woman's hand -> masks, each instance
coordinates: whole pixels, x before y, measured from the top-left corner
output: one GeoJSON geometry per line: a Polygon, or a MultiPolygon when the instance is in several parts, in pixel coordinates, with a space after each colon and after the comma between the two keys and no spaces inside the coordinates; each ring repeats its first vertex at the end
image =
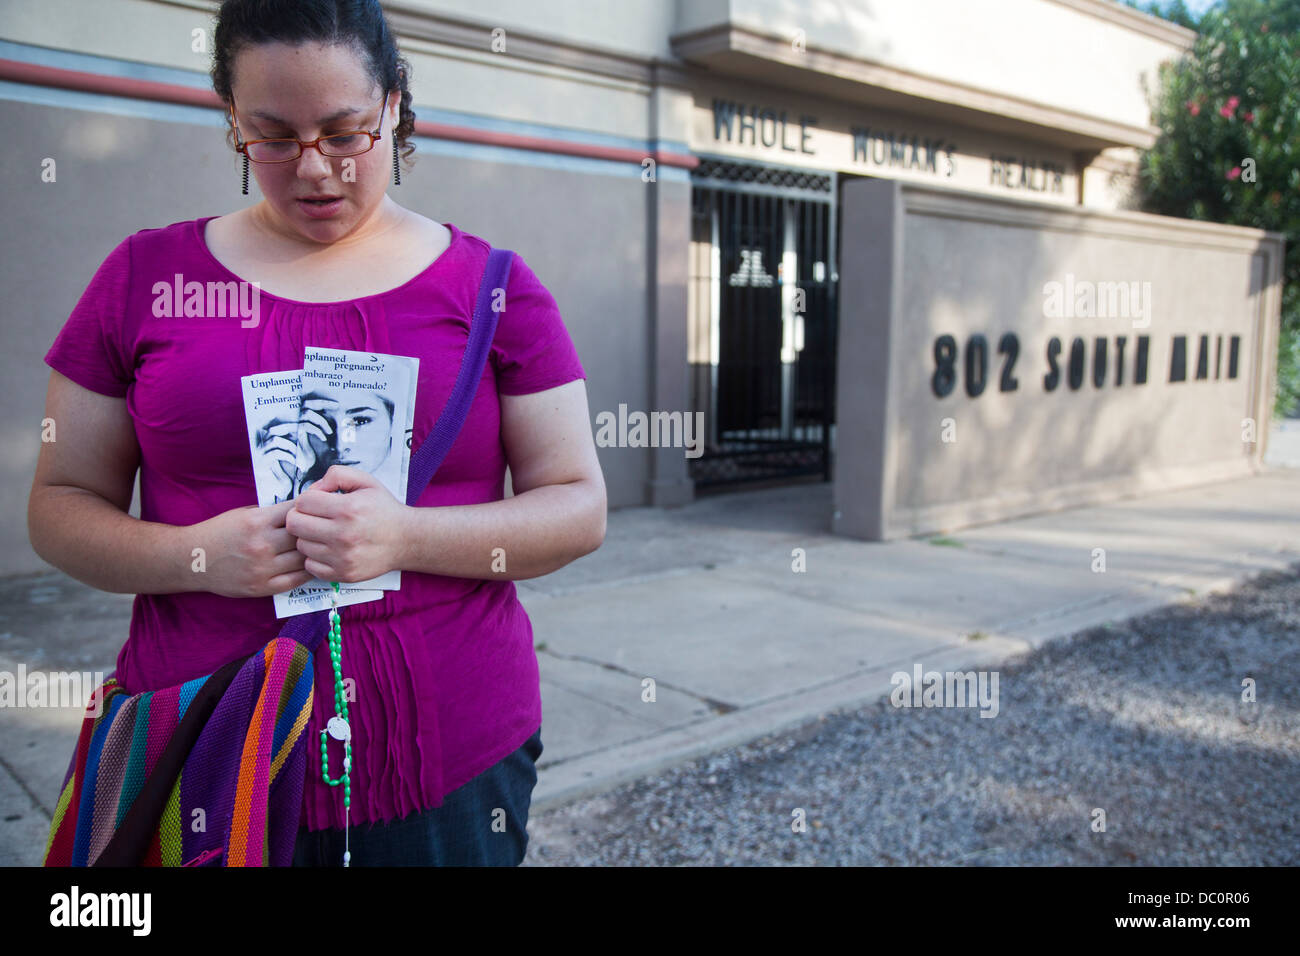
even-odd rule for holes
{"type": "Polygon", "coordinates": [[[193,589],[207,591],[228,597],[262,597],[288,591],[311,580],[313,575],[304,569],[305,561],[286,525],[286,517],[295,502],[287,501],[263,507],[251,506],[232,509],[182,531],[204,549],[203,573],[194,577],[199,584],[193,589]]]}
{"type": "Polygon", "coordinates": [[[305,558],[305,570],[325,581],[351,583],[368,580],[402,566],[405,530],[409,527],[408,506],[399,502],[371,473],[352,467],[333,465],[323,477],[295,499],[286,519],[286,528],[297,540],[297,548],[305,558]]]}
{"type": "Polygon", "coordinates": [[[275,502],[285,501],[293,497],[300,470],[299,459],[300,452],[295,440],[298,425],[297,421],[273,421],[257,435],[259,443],[254,461],[256,488],[273,490],[275,502]]]}
{"type": "Polygon", "coordinates": [[[324,399],[309,399],[302,403],[298,423],[298,442],[297,455],[298,477],[299,486],[295,490],[295,494],[302,491],[305,477],[315,466],[321,455],[328,454],[333,444],[331,439],[334,429],[329,419],[321,412],[335,407],[338,403],[324,399]]]}

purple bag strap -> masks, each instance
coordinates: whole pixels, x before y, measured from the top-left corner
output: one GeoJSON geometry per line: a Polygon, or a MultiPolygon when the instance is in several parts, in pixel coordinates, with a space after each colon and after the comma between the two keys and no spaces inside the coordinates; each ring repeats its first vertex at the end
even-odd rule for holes
{"type": "MultiPolygon", "coordinates": [[[[514,255],[510,249],[491,248],[481,281],[471,322],[469,339],[453,389],[431,433],[412,456],[408,470],[407,505],[414,506],[457,438],[478,389],[500,315],[492,306],[496,289],[506,289],[514,255]]],[[[328,632],[328,610],[293,616],[283,627],[278,636],[298,641],[314,652],[328,632]]]]}
{"type": "Polygon", "coordinates": [[[455,441],[477,392],[495,332],[499,316],[492,306],[496,290],[500,289],[504,295],[514,255],[511,250],[492,248],[490,252],[479,290],[470,328],[470,336],[454,387],[433,431],[412,457],[409,466],[406,505],[414,506],[455,441]]]}

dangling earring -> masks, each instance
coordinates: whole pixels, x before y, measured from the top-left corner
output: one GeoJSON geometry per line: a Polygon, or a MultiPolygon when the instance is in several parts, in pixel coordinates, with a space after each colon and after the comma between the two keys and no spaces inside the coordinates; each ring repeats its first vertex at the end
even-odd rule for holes
{"type": "Polygon", "coordinates": [[[400,185],[401,183],[398,148],[396,141],[394,139],[393,155],[394,185],[400,185]]]}
{"type": "Polygon", "coordinates": [[[242,193],[247,196],[249,193],[248,185],[249,181],[249,161],[247,153],[243,153],[242,193]]]}

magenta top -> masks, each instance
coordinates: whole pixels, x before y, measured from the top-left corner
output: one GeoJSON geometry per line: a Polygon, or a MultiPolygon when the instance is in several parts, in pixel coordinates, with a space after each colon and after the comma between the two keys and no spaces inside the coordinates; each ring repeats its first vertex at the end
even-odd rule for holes
{"type": "MultiPolygon", "coordinates": [[[[489,243],[448,223],[452,243],[425,271],[393,290],[347,301],[309,304],[261,292],[259,324],[244,329],[240,317],[155,317],[155,284],[239,280],[211,254],[202,236],[209,217],[138,232],[120,243],[102,264],[45,357],[47,364],[86,389],[126,400],[141,450],[141,519],[186,527],[237,507],[257,504],[240,384],[240,376],[302,368],[306,345],[419,357],[413,448],[425,439],[451,392],[463,353],[489,243]]],[[[542,724],[539,673],[531,626],[513,583],[403,572],[400,588],[378,600],[342,608],[343,676],[355,680],[351,822],[387,821],[442,804],[444,796],[519,748],[542,724]]],[[[423,507],[491,502],[504,498],[505,453],[501,437],[499,395],[537,393],[586,376],[555,300],[522,259],[516,255],[489,360],[460,435],[417,504],[423,507]]],[[[211,673],[230,660],[254,652],[278,634],[286,619],[276,619],[271,597],[242,599],[195,592],[135,596],[129,635],[118,656],[116,674],[128,693],[156,690],[211,673]]],[[[322,783],[319,748],[311,745],[333,711],[333,674],[324,642],[315,656],[315,695],[308,735],[304,822],[309,829],[344,826],[341,788],[322,783]]]]}

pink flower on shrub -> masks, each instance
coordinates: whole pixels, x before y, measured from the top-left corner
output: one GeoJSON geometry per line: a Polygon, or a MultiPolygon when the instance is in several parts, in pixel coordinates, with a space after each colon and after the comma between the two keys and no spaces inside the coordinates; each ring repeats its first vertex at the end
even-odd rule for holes
{"type": "Polygon", "coordinates": [[[1194,116],[1199,115],[1200,109],[1199,105],[1193,101],[1188,101],[1186,106],[1190,114],[1194,116]]]}
{"type": "Polygon", "coordinates": [[[1239,166],[1231,169],[1227,172],[1226,177],[1229,181],[1234,181],[1240,177],[1242,173],[1242,168],[1239,166]]]}
{"type": "Polygon", "coordinates": [[[1242,115],[1243,122],[1250,123],[1254,122],[1255,114],[1252,112],[1248,111],[1242,115]]]}
{"type": "Polygon", "coordinates": [[[1228,99],[1223,107],[1219,111],[1222,116],[1226,118],[1231,118],[1240,102],[1239,97],[1233,96],[1228,99]]]}

